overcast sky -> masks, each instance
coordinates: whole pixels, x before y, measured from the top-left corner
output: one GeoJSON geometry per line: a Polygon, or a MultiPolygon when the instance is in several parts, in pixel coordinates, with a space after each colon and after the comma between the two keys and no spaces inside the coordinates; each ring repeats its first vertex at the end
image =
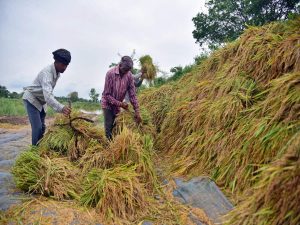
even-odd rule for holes
{"type": "Polygon", "coordinates": [[[0,85],[6,86],[9,91],[21,92],[23,87],[31,84],[33,80],[40,70],[53,62],[52,52],[59,48],[66,48],[71,52],[72,60],[67,70],[63,73],[54,90],[55,96],[64,96],[73,91],[78,91],[80,97],[87,98],[91,88],[95,88],[98,93],[102,93],[106,73],[111,63],[120,61],[119,55],[130,55],[135,48],[137,58],[146,54],[151,55],[155,63],[164,71],[169,72],[170,68],[179,65],[183,66],[192,63],[195,56],[200,54],[200,49],[191,35],[194,28],[192,18],[199,12],[204,10],[204,0],[141,0],[137,1],[129,0],[47,0],[0,0],[0,85]]]}

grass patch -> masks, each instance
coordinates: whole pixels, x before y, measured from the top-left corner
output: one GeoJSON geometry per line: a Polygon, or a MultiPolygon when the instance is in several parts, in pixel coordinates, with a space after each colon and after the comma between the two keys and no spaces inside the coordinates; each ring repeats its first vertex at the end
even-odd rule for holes
{"type": "Polygon", "coordinates": [[[24,106],[23,101],[22,99],[16,99],[0,98],[0,106],[1,104],[0,111],[0,116],[26,116],[27,114],[26,110],[24,106]]]}
{"type": "MultiPolygon", "coordinates": [[[[25,107],[22,99],[18,99],[0,98],[0,116],[27,116],[26,108],[25,107]]],[[[101,108],[100,103],[86,102],[75,102],[73,103],[72,104],[72,108],[76,110],[82,109],[88,111],[94,111],[101,110],[101,108]]],[[[48,106],[47,109],[47,116],[54,116],[55,112],[52,108],[48,106]]],[[[61,103],[64,104],[68,104],[65,102],[61,103]]]]}

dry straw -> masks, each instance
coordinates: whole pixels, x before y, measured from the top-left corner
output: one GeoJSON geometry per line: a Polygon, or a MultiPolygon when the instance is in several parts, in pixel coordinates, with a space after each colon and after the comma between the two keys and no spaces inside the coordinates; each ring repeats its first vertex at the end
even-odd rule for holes
{"type": "Polygon", "coordinates": [[[148,80],[154,80],[154,79],[156,76],[156,68],[153,63],[151,56],[147,55],[141,56],[139,60],[141,65],[141,70],[144,71],[145,71],[144,78],[148,80]]]}
{"type": "Polygon", "coordinates": [[[57,116],[54,122],[54,126],[50,127],[44,137],[39,144],[41,151],[46,154],[51,154],[55,151],[63,156],[67,156],[72,161],[78,160],[85,152],[89,147],[94,145],[96,142],[104,146],[107,146],[108,142],[105,137],[104,130],[99,128],[94,125],[92,121],[79,115],[78,112],[74,112],[69,118],[62,116],[57,116]]]}
{"type": "MultiPolygon", "coordinates": [[[[300,17],[294,20],[285,22],[272,23],[263,27],[251,27],[236,41],[215,52],[197,68],[176,83],[163,86],[159,88],[147,90],[139,96],[153,117],[153,121],[159,132],[156,143],[162,158],[171,174],[191,176],[208,175],[215,179],[219,185],[231,191],[232,197],[236,200],[254,186],[261,178],[255,175],[262,173],[261,168],[265,165],[281,159],[286,151],[284,147],[292,138],[299,129],[300,119],[299,109],[300,105],[300,54],[300,17]],[[163,95],[165,89],[174,90],[168,95],[163,95]],[[168,99],[167,107],[161,103],[168,99]]],[[[280,215],[273,213],[269,221],[271,221],[280,215]]],[[[283,217],[289,217],[291,212],[285,211],[283,217]]],[[[299,218],[295,217],[294,221],[300,222],[299,218]]],[[[260,189],[260,193],[268,193],[260,189]]],[[[264,221],[262,217],[257,222],[264,221]]],[[[292,206],[291,210],[298,211],[292,206]]],[[[299,175],[299,169],[295,173],[299,175]]],[[[298,206],[300,201],[296,199],[298,206]]],[[[274,212],[279,212],[274,208],[274,212]]]]}
{"type": "Polygon", "coordinates": [[[136,172],[136,166],[124,165],[110,169],[94,169],[89,172],[83,184],[84,191],[81,196],[81,203],[86,206],[96,207],[96,208],[104,217],[106,221],[110,221],[112,224],[117,223],[123,220],[128,221],[134,221],[138,218],[146,214],[150,207],[146,198],[147,194],[143,184],[138,179],[139,176],[136,172]]]}
{"type": "Polygon", "coordinates": [[[12,171],[16,182],[17,187],[27,192],[41,194],[47,196],[52,196],[57,199],[61,199],[76,198],[77,194],[80,190],[78,187],[79,181],[78,177],[79,173],[78,169],[74,166],[69,161],[64,158],[55,158],[51,159],[47,157],[40,157],[38,153],[35,148],[34,150],[28,150],[22,153],[17,159],[12,171]]]}
{"type": "Polygon", "coordinates": [[[259,182],[254,186],[254,191],[250,191],[240,204],[228,215],[226,224],[268,224],[272,225],[279,224],[289,224],[294,225],[299,224],[300,218],[300,211],[299,207],[300,197],[300,132],[297,132],[285,148],[287,148],[287,153],[282,158],[277,160],[270,165],[266,165],[260,169],[261,173],[258,178],[259,182]]]}
{"type": "Polygon", "coordinates": [[[125,110],[123,111],[117,116],[116,121],[116,125],[114,129],[114,134],[118,134],[121,130],[122,131],[124,126],[125,126],[129,129],[137,133],[148,135],[152,137],[153,138],[155,138],[156,133],[154,125],[153,125],[150,113],[143,107],[140,108],[140,113],[142,120],[141,124],[137,124],[135,118],[135,114],[132,108],[130,106],[129,110],[125,110]]]}

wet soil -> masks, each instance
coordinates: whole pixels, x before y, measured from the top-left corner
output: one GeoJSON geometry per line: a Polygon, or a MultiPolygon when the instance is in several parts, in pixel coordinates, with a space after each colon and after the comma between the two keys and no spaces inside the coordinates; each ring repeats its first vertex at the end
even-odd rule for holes
{"type": "Polygon", "coordinates": [[[8,209],[11,205],[19,202],[19,198],[22,194],[16,189],[11,172],[11,169],[14,163],[17,156],[30,145],[30,130],[28,125],[24,126],[20,126],[8,129],[9,128],[2,128],[0,123],[0,210],[4,210],[8,209]]]}

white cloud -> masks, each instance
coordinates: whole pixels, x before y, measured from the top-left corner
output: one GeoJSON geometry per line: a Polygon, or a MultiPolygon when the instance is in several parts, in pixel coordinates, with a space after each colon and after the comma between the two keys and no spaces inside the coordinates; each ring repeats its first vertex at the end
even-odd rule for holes
{"type": "Polygon", "coordinates": [[[192,36],[193,26],[192,18],[203,9],[204,1],[184,0],[166,0],[162,1],[154,0],[150,1],[116,0],[109,1],[99,0],[80,1],[64,0],[43,1],[33,0],[24,1],[18,0],[12,0],[8,1],[0,0],[0,84],[5,86],[11,91],[21,91],[21,87],[30,84],[41,69],[53,62],[51,52],[58,48],[65,48],[71,51],[72,60],[68,68],[62,76],[54,90],[56,96],[66,95],[72,91],[78,91],[80,97],[88,98],[89,91],[93,86],[100,94],[103,90],[105,75],[110,64],[119,60],[118,54],[131,54],[135,48],[138,56],[150,54],[163,70],[168,72],[171,67],[178,65],[185,65],[193,62],[193,57],[199,54],[199,48],[192,36]]]}

